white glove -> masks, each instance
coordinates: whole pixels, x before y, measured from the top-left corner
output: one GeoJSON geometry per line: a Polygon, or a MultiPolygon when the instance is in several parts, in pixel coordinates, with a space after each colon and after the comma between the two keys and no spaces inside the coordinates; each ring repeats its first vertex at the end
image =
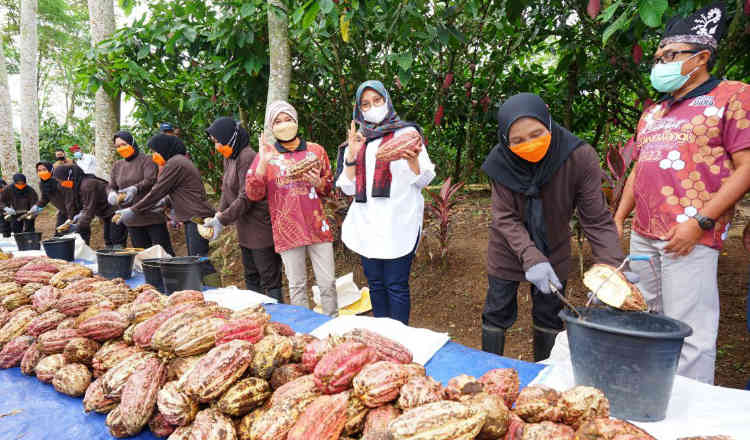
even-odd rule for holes
{"type": "Polygon", "coordinates": [[[223,226],[218,218],[219,214],[218,212],[214,217],[204,219],[204,226],[212,227],[213,231],[213,235],[210,241],[216,240],[219,236],[223,228],[223,226]]]}
{"type": "Polygon", "coordinates": [[[72,223],[76,224],[82,215],[82,214],[80,211],[78,214],[74,215],[74,217],[72,219],[72,223]]]}
{"type": "Polygon", "coordinates": [[[116,192],[112,191],[111,190],[108,194],[107,201],[109,205],[114,206],[118,204],[117,202],[118,196],[116,192]]]}
{"type": "Polygon", "coordinates": [[[14,208],[10,207],[6,207],[2,210],[4,210],[5,215],[11,216],[16,214],[16,210],[14,208]]]}
{"type": "Polygon", "coordinates": [[[37,205],[34,205],[29,211],[29,215],[33,217],[35,217],[40,213],[42,212],[42,208],[37,205]]]}
{"type": "Polygon", "coordinates": [[[549,262],[543,262],[531,266],[525,274],[526,279],[530,282],[541,292],[545,294],[550,294],[551,292],[550,284],[554,285],[559,291],[563,287],[556,274],[553,268],[549,262]]]}
{"type": "Polygon", "coordinates": [[[119,215],[120,216],[119,221],[115,222],[118,224],[125,223],[127,223],[135,217],[135,215],[134,211],[130,208],[126,208],[126,209],[119,210],[115,212],[115,215],[119,215]]]}
{"type": "Polygon", "coordinates": [[[122,203],[125,204],[132,202],[135,197],[137,193],[137,188],[134,186],[129,186],[131,187],[124,188],[122,191],[126,196],[122,203]]]}

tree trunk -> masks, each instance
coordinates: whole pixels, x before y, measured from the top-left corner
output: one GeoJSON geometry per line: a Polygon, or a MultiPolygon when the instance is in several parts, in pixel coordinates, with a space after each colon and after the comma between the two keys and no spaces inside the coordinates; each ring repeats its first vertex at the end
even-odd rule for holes
{"type": "Polygon", "coordinates": [[[18,172],[18,160],[13,130],[12,109],[9,88],[8,78],[5,58],[2,44],[0,44],[0,170],[3,176],[7,179],[14,174],[18,172]]]}
{"type": "MultiPolygon", "coordinates": [[[[280,0],[268,0],[268,23],[269,37],[270,71],[267,100],[267,109],[270,104],[275,101],[288,99],[291,75],[291,58],[288,37],[288,15],[284,3],[280,0]]],[[[270,143],[273,139],[273,135],[270,132],[269,127],[265,127],[265,134],[266,138],[270,143]]]]}
{"type": "MultiPolygon", "coordinates": [[[[114,160],[112,136],[119,130],[119,95],[112,97],[102,88],[98,88],[95,97],[95,144],[94,153],[97,159],[98,170],[96,174],[103,178],[108,178],[114,160]]],[[[88,0],[92,43],[94,45],[109,37],[115,29],[114,0],[88,0]]]]}
{"type": "Polygon", "coordinates": [[[27,178],[27,182],[33,186],[37,186],[38,180],[35,168],[39,158],[39,122],[37,70],[38,37],[37,30],[37,0],[21,0],[20,72],[21,94],[21,121],[21,135],[22,169],[27,178]]]}

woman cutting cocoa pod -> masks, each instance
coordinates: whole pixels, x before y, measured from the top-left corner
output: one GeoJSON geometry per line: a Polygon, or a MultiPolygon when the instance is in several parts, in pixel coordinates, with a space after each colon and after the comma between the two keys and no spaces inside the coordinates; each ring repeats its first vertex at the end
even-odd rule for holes
{"type": "Polygon", "coordinates": [[[421,192],[435,177],[434,165],[427,154],[421,128],[415,123],[401,120],[395,111],[389,95],[380,81],[365,81],[357,90],[347,144],[339,150],[339,174],[336,185],[346,194],[355,196],[342,226],[342,240],[346,246],[361,256],[363,269],[368,281],[374,317],[391,317],[408,325],[410,307],[409,274],[423,223],[424,200],[421,192]],[[357,130],[355,124],[360,124],[361,130],[357,130]]]}
{"type": "Polygon", "coordinates": [[[275,250],[281,255],[288,281],[291,304],[308,307],[306,255],[309,255],[320,291],[323,313],[334,317],[338,311],[335,283],[335,270],[332,241],[333,237],[321,200],[329,194],[332,188],[332,175],[328,157],[323,147],[300,137],[298,133],[298,116],[296,111],[288,102],[276,101],[268,107],[265,125],[273,134],[277,141],[271,146],[262,135],[259,141],[259,152],[247,174],[245,191],[249,199],[255,201],[268,200],[272,225],[275,250]]]}

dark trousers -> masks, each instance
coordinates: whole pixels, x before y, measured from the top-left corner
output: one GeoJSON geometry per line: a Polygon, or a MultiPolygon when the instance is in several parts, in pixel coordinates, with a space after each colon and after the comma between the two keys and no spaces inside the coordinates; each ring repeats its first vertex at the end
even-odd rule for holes
{"type": "MultiPolygon", "coordinates": [[[[187,252],[189,256],[208,256],[209,250],[209,242],[200,235],[197,228],[197,224],[191,221],[184,222],[186,241],[187,252]]],[[[206,260],[201,265],[202,274],[205,276],[216,272],[216,271],[213,265],[210,261],[206,260]]]]}
{"type": "Polygon", "coordinates": [[[127,228],[133,247],[138,248],[148,248],[157,244],[162,246],[166,252],[175,257],[166,223],[150,225],[133,227],[133,226],[127,228]]]}
{"type": "Polygon", "coordinates": [[[244,268],[244,276],[246,289],[261,293],[270,289],[281,288],[282,284],[282,261],[280,255],[276,253],[273,246],[271,247],[259,249],[250,249],[241,246],[242,260],[244,268]]]}
{"type": "Polygon", "coordinates": [[[35,220],[33,219],[22,220],[14,216],[8,221],[11,233],[31,232],[35,232],[35,220]]]}
{"type": "Polygon", "coordinates": [[[67,216],[61,212],[59,211],[58,210],[56,218],[56,222],[55,227],[58,227],[63,224],[67,221],[67,216]]]}
{"type": "Polygon", "coordinates": [[[409,275],[415,251],[413,249],[408,255],[394,259],[372,259],[361,256],[362,264],[368,283],[374,317],[387,317],[395,319],[407,325],[409,320],[410,308],[409,275]]]}
{"type": "MultiPolygon", "coordinates": [[[[508,329],[513,325],[517,318],[517,293],[519,285],[518,281],[505,280],[489,276],[489,285],[482,317],[482,322],[499,328],[508,329]]],[[[542,294],[531,284],[532,310],[532,319],[535,326],[562,331],[563,321],[557,316],[564,305],[555,294],[542,294]]],[[[563,280],[563,287],[560,291],[564,294],[565,283],[563,280]]]]}
{"type": "MultiPolygon", "coordinates": [[[[127,247],[127,227],[123,224],[116,224],[111,221],[112,217],[106,218],[100,218],[103,228],[103,238],[106,247],[111,247],[115,245],[119,245],[123,247],[127,247]]],[[[90,242],[91,232],[91,228],[89,228],[79,230],[79,234],[88,246],[90,242]]]]}

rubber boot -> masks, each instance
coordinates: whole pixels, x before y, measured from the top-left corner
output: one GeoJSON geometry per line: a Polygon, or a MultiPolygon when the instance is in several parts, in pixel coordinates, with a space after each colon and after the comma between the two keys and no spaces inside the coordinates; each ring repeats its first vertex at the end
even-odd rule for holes
{"type": "Polygon", "coordinates": [[[555,339],[560,330],[556,330],[542,327],[533,326],[533,348],[534,362],[538,362],[543,360],[548,359],[555,342],[555,339]]]}
{"type": "Polygon", "coordinates": [[[271,288],[273,289],[268,289],[267,296],[271,297],[272,298],[277,299],[279,304],[284,304],[282,290],[281,288],[271,288]]]}
{"type": "Polygon", "coordinates": [[[484,351],[502,356],[504,352],[505,333],[505,329],[488,324],[482,324],[482,350],[484,351]]]}

